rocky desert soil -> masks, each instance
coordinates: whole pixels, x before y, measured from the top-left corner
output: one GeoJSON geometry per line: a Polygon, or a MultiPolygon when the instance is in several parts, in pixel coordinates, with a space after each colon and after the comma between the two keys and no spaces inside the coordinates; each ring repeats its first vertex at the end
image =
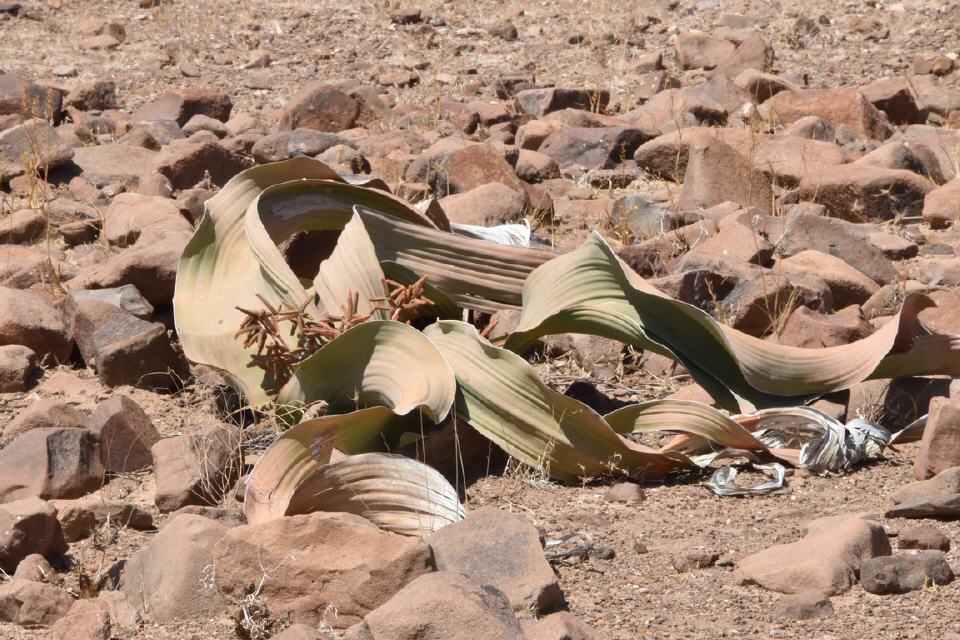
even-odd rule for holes
{"type": "MultiPolygon", "coordinates": [[[[565,485],[480,443],[467,479],[454,476],[471,516],[426,542],[383,532],[354,516],[312,514],[251,526],[243,520],[243,477],[279,432],[272,419],[243,410],[215,372],[189,364],[180,347],[171,304],[177,263],[210,197],[242,169],[299,155],[315,156],[346,176],[378,177],[412,204],[436,197],[450,221],[482,225],[530,221],[534,243],[565,252],[599,231],[628,265],[664,291],[753,336],[796,347],[823,348],[862,339],[890,320],[908,291],[924,293],[934,302],[918,319],[932,333],[960,334],[960,234],[960,5],[955,0],[813,1],[359,1],[24,0],[0,6],[0,638],[96,639],[525,638],[530,640],[668,638],[959,638],[960,612],[960,389],[946,376],[863,381],[814,405],[842,422],[864,416],[894,431],[929,412],[923,440],[885,449],[843,473],[789,469],[784,490],[745,497],[718,497],[703,485],[715,468],[645,484],[600,479],[565,485]],[[557,557],[587,539],[589,550],[557,557]],[[540,544],[577,534],[559,548],[540,544]]],[[[678,363],[598,338],[555,336],[529,357],[547,384],[604,412],[626,403],[665,397],[713,402],[678,363]]],[[[763,479],[743,464],[742,485],[763,479]]],[[[508,311],[497,319],[501,332],[517,321],[508,311]]]]}

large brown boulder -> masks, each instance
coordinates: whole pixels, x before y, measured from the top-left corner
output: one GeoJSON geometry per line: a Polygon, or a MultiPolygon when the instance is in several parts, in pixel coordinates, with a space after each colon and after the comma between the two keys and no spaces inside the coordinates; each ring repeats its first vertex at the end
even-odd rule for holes
{"type": "Polygon", "coordinates": [[[569,108],[590,111],[601,111],[607,106],[610,97],[608,92],[604,90],[593,90],[574,88],[565,88],[551,87],[549,88],[535,88],[518,91],[514,97],[521,112],[531,115],[535,118],[541,118],[549,113],[569,108]]]}
{"type": "MultiPolygon", "coordinates": [[[[230,603],[209,583],[218,567],[214,566],[213,547],[227,532],[227,527],[213,520],[197,515],[183,514],[170,519],[149,544],[133,554],[123,567],[119,582],[119,590],[150,620],[162,624],[180,620],[186,620],[227,614],[230,603]]],[[[249,577],[252,583],[259,579],[259,575],[249,577]]]]}
{"type": "Polygon", "coordinates": [[[910,171],[883,168],[864,164],[846,164],[842,165],[812,167],[810,172],[801,178],[796,194],[799,200],[815,201],[826,206],[829,216],[855,222],[865,222],[889,220],[899,215],[918,216],[923,211],[925,196],[937,186],[926,178],[910,171]]]}
{"type": "Polygon", "coordinates": [[[99,446],[95,436],[86,429],[70,428],[41,428],[31,430],[21,435],[0,451],[0,503],[31,497],[39,497],[45,499],[80,497],[99,488],[103,482],[104,470],[100,457],[99,446]]]}
{"type": "Polygon", "coordinates": [[[75,600],[64,590],[47,583],[21,579],[13,579],[0,585],[0,621],[30,627],[34,626],[48,627],[67,614],[75,600]]]}
{"type": "Polygon", "coordinates": [[[108,472],[115,473],[139,470],[152,464],[151,447],[161,438],[149,417],[135,401],[124,395],[116,395],[98,404],[89,421],[91,431],[98,435],[103,462],[108,472]]]}
{"type": "Polygon", "coordinates": [[[520,222],[527,212],[529,203],[524,192],[515,190],[499,182],[492,182],[474,188],[468,191],[451,195],[441,199],[439,203],[450,222],[486,226],[520,222]]]}
{"type": "Polygon", "coordinates": [[[893,132],[893,128],[876,107],[860,92],[855,89],[841,88],[837,89],[806,89],[779,92],[760,106],[760,111],[764,118],[777,121],[785,125],[789,125],[806,116],[818,116],[834,125],[845,124],[853,129],[858,137],[867,140],[886,140],[893,132]]]}
{"type": "Polygon", "coordinates": [[[323,81],[314,81],[305,85],[290,98],[281,116],[278,130],[283,131],[305,128],[325,132],[338,132],[358,126],[366,126],[385,116],[386,108],[370,89],[348,86],[342,83],[330,83],[323,81]]]}
{"type": "Polygon", "coordinates": [[[68,548],[57,515],[57,510],[52,504],[36,498],[27,498],[0,505],[0,569],[12,575],[22,560],[33,553],[43,556],[56,556],[67,552],[68,548]]]}
{"type": "Polygon", "coordinates": [[[203,505],[216,504],[230,491],[239,477],[242,464],[240,430],[231,424],[207,425],[183,435],[162,439],[154,443],[151,448],[156,486],[154,500],[157,507],[161,512],[171,512],[188,505],[203,505]]]}
{"type": "Polygon", "coordinates": [[[783,271],[803,275],[812,275],[825,281],[830,287],[836,308],[842,308],[852,304],[862,304],[880,289],[879,285],[863,273],[839,258],[829,254],[814,250],[806,250],[781,260],[778,264],[783,271]]]}
{"type": "Polygon", "coordinates": [[[38,117],[47,120],[59,120],[61,113],[63,94],[60,90],[50,87],[42,86],[15,74],[7,73],[0,73],[0,115],[18,114],[27,118],[32,117],[38,117]]]}
{"type": "Polygon", "coordinates": [[[0,345],[22,345],[29,348],[42,358],[48,356],[59,362],[66,362],[70,355],[73,345],[61,313],[41,296],[31,292],[0,286],[0,345]]]}
{"type": "Polygon", "coordinates": [[[191,139],[173,141],[162,150],[156,160],[156,170],[170,180],[171,187],[176,190],[192,188],[207,177],[215,184],[221,186],[236,174],[249,167],[249,163],[245,157],[228,149],[218,142],[210,140],[197,142],[191,139]]]}
{"type": "Polygon", "coordinates": [[[648,139],[647,135],[637,128],[619,127],[564,127],[549,135],[539,147],[538,151],[551,158],[564,170],[593,170],[614,168],[622,162],[632,157],[638,146],[648,139]]]}
{"type": "Polygon", "coordinates": [[[831,595],[844,593],[856,583],[859,570],[864,561],[875,557],[892,555],[892,550],[887,535],[879,523],[850,514],[819,519],[808,525],[805,537],[795,542],[773,546],[753,554],[737,562],[733,578],[739,584],[755,584],[769,590],[785,593],[799,593],[807,591],[816,591],[831,595]]]}
{"type": "Polygon", "coordinates": [[[525,636],[505,595],[496,587],[480,584],[463,575],[450,571],[440,571],[422,576],[411,582],[390,599],[370,613],[359,623],[347,630],[344,640],[474,640],[478,638],[486,640],[523,640],[525,636]]]}
{"type": "Polygon", "coordinates": [[[55,428],[59,427],[82,428],[87,427],[87,417],[75,408],[61,401],[53,399],[40,399],[33,402],[14,416],[3,429],[3,438],[10,438],[15,437],[30,430],[40,428],[55,428]]]}
{"type": "Polygon", "coordinates": [[[27,387],[37,370],[37,358],[35,352],[25,346],[19,345],[1,345],[0,350],[0,393],[22,392],[27,390],[27,387]]]}
{"type": "Polygon", "coordinates": [[[129,284],[135,286],[152,306],[158,307],[171,304],[173,297],[177,267],[184,248],[191,237],[186,234],[164,234],[160,237],[152,236],[148,239],[144,233],[144,238],[131,248],[111,256],[101,263],[93,264],[83,268],[75,277],[68,282],[68,288],[75,290],[113,288],[129,284]]]}
{"type": "Polygon", "coordinates": [[[694,142],[690,147],[679,205],[682,209],[706,208],[729,201],[745,206],[756,207],[760,212],[767,213],[771,211],[773,197],[770,181],[764,174],[754,169],[750,160],[731,146],[718,139],[702,139],[694,142]]]}
{"type": "Polygon", "coordinates": [[[562,605],[564,599],[555,575],[545,558],[537,529],[526,518],[492,507],[485,507],[472,512],[464,521],[446,526],[431,536],[429,540],[439,570],[462,573],[482,584],[491,584],[505,593],[514,608],[532,608],[540,612],[552,610],[562,605]]]}
{"type": "Polygon", "coordinates": [[[937,187],[928,192],[924,199],[922,213],[923,219],[933,228],[937,229],[946,227],[954,223],[960,216],[960,178],[956,178],[945,184],[937,187]]]}
{"type": "Polygon", "coordinates": [[[234,527],[212,548],[216,569],[216,590],[230,598],[242,598],[248,591],[249,585],[258,583],[266,568],[271,575],[263,584],[261,594],[275,615],[288,614],[293,622],[316,625],[324,621],[324,610],[332,606],[338,614],[332,618],[327,617],[326,622],[337,628],[344,628],[356,623],[373,610],[382,605],[412,580],[433,570],[434,564],[430,547],[422,540],[383,531],[366,519],[350,514],[318,512],[286,517],[256,525],[234,527]]]}
{"type": "Polygon", "coordinates": [[[924,430],[920,448],[914,461],[913,476],[918,480],[926,480],[947,469],[960,465],[960,402],[942,397],[931,399],[927,424],[924,430]]]}
{"type": "Polygon", "coordinates": [[[173,201],[167,198],[130,193],[121,193],[114,197],[110,205],[104,210],[102,234],[111,245],[123,247],[134,245],[146,228],[160,228],[174,232],[192,234],[194,228],[181,214],[179,208],[173,201]]]}
{"type": "Polygon", "coordinates": [[[45,120],[34,119],[17,126],[11,127],[0,132],[0,170],[5,180],[26,173],[45,173],[69,162],[75,153],[63,143],[54,128],[45,120]]]}
{"type": "Polygon", "coordinates": [[[886,113],[891,122],[898,125],[920,123],[924,120],[917,104],[917,98],[910,84],[910,80],[904,77],[882,78],[860,88],[865,97],[878,109],[886,113]]]}
{"type": "Polygon", "coordinates": [[[194,115],[201,114],[224,122],[229,119],[232,108],[232,102],[228,95],[214,90],[192,87],[188,87],[168,92],[139,108],[131,118],[131,122],[137,122],[159,120],[170,120],[175,121],[181,126],[185,125],[194,115]]]}

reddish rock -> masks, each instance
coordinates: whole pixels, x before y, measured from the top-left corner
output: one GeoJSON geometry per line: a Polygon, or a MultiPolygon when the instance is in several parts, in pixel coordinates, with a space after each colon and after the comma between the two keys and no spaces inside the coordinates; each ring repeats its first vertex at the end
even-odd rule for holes
{"type": "Polygon", "coordinates": [[[282,131],[304,128],[327,132],[338,132],[360,125],[370,124],[382,114],[384,107],[372,93],[322,81],[315,81],[305,85],[290,98],[282,114],[278,129],[282,131]]]}
{"type": "Polygon", "coordinates": [[[513,168],[504,158],[501,152],[491,145],[483,144],[467,146],[439,155],[434,162],[427,161],[426,167],[413,164],[408,171],[408,177],[418,177],[420,172],[424,170],[426,180],[437,194],[446,195],[466,192],[477,187],[497,181],[518,192],[523,192],[523,187],[513,168]]]}
{"type": "Polygon", "coordinates": [[[22,345],[29,348],[42,358],[48,356],[59,362],[66,362],[70,355],[73,344],[60,313],[43,298],[34,293],[0,286],[0,345],[22,345]]]}
{"type": "Polygon", "coordinates": [[[3,438],[11,438],[36,428],[84,428],[88,425],[86,415],[62,401],[51,399],[40,399],[33,402],[14,416],[3,429],[3,438]]]}
{"type": "Polygon", "coordinates": [[[66,614],[55,623],[52,628],[53,640],[108,640],[112,637],[110,612],[108,604],[98,599],[82,599],[74,602],[66,614]]]}
{"type": "Polygon", "coordinates": [[[911,482],[897,489],[891,496],[895,503],[901,503],[914,498],[931,495],[946,494],[960,494],[960,465],[942,471],[930,479],[911,482]]]}
{"type": "Polygon", "coordinates": [[[605,90],[593,90],[570,88],[542,88],[538,89],[530,89],[517,92],[514,97],[520,110],[536,118],[540,118],[549,113],[568,108],[599,112],[604,110],[609,102],[609,93],[605,90]]]}
{"type": "Polygon", "coordinates": [[[49,584],[28,580],[14,579],[0,585],[0,621],[13,623],[20,626],[30,626],[49,627],[65,615],[75,601],[66,591],[49,584]]]}
{"type": "Polygon", "coordinates": [[[674,569],[679,573],[685,573],[690,571],[713,567],[719,558],[719,554],[711,552],[691,551],[674,556],[671,562],[674,569]]]}
{"type": "MultiPolygon", "coordinates": [[[[118,588],[148,619],[160,624],[227,614],[230,604],[215,588],[204,588],[204,579],[212,580],[214,566],[218,573],[220,568],[215,562],[213,551],[215,545],[228,531],[226,526],[201,516],[184,514],[171,518],[146,546],[134,553],[123,567],[118,588]]],[[[259,580],[259,576],[247,580],[259,580]]]]}
{"type": "Polygon", "coordinates": [[[800,593],[787,595],[780,599],[775,606],[774,615],[778,618],[785,620],[804,620],[817,619],[832,616],[835,611],[827,595],[817,591],[806,591],[800,593]]]}
{"type": "Polygon", "coordinates": [[[18,114],[26,118],[37,117],[47,120],[59,120],[62,104],[63,96],[62,92],[54,88],[40,85],[11,73],[0,73],[0,115],[18,114]]]}
{"type": "Polygon", "coordinates": [[[819,313],[804,306],[798,307],[790,316],[777,338],[778,344],[807,348],[820,348],[848,344],[868,336],[874,331],[872,325],[864,319],[859,307],[855,305],[851,305],[834,314],[819,313]]]}
{"type": "Polygon", "coordinates": [[[521,623],[526,640],[606,640],[609,636],[592,628],[568,612],[562,611],[547,615],[539,619],[530,621],[525,620],[521,623]]]}
{"type": "Polygon", "coordinates": [[[31,497],[39,497],[44,499],[80,497],[101,487],[104,472],[96,439],[87,429],[67,428],[41,428],[31,430],[19,436],[0,451],[0,503],[31,497]]]}
{"type": "Polygon", "coordinates": [[[406,586],[393,597],[370,613],[359,623],[347,630],[344,636],[344,640],[370,640],[374,638],[389,638],[395,640],[473,640],[480,637],[489,640],[524,640],[525,636],[509,602],[501,591],[493,586],[479,584],[465,576],[449,571],[439,571],[419,577],[406,586]]]}
{"type": "Polygon", "coordinates": [[[855,89],[841,88],[815,90],[809,89],[779,92],[761,105],[760,110],[765,119],[773,119],[787,126],[806,116],[817,116],[835,125],[844,124],[852,128],[857,136],[866,140],[886,140],[893,132],[892,127],[864,95],[855,89]]]}
{"type": "Polygon", "coordinates": [[[153,519],[149,512],[135,505],[123,502],[90,496],[74,500],[55,500],[50,503],[56,508],[56,517],[62,529],[64,539],[68,542],[74,542],[88,537],[94,533],[97,527],[108,523],[112,528],[125,527],[136,529],[152,529],[153,519]]]}
{"type": "Polygon", "coordinates": [[[674,47],[678,64],[681,69],[714,69],[725,60],[732,57],[736,49],[736,45],[726,40],[716,37],[704,32],[693,30],[678,35],[675,40],[674,47]]]}
{"type": "MultiPolygon", "coordinates": [[[[144,321],[109,303],[98,300],[87,300],[77,304],[73,317],[71,330],[86,364],[94,368],[101,382],[107,386],[130,385],[148,389],[161,390],[174,388],[189,376],[188,368],[180,355],[173,350],[166,328],[162,323],[144,321]]],[[[148,464],[149,456],[144,452],[143,464],[148,464]]]]}
{"type": "Polygon", "coordinates": [[[39,172],[43,174],[69,162],[74,156],[74,150],[63,144],[55,129],[46,120],[32,119],[22,124],[3,130],[0,134],[0,168],[5,180],[22,174],[39,172]]]}
{"type": "Polygon", "coordinates": [[[104,212],[103,234],[110,244],[123,247],[133,245],[146,228],[169,230],[174,233],[192,234],[194,228],[180,213],[179,209],[173,201],[167,198],[131,193],[121,193],[116,196],[104,212]]]}
{"type": "Polygon", "coordinates": [[[807,212],[788,213],[785,224],[782,229],[768,236],[776,240],[777,254],[788,257],[806,250],[814,250],[840,258],[863,273],[876,282],[882,284],[892,283],[898,275],[896,270],[882,252],[864,239],[856,226],[847,222],[807,212]]]}
{"type": "Polygon", "coordinates": [[[903,530],[898,537],[898,549],[936,550],[947,552],[950,548],[950,542],[949,538],[936,528],[929,525],[920,525],[903,530]]]}
{"type": "Polygon", "coordinates": [[[879,556],[889,556],[892,552],[886,533],[879,523],[849,514],[824,519],[808,525],[806,535],[796,542],[776,545],[753,554],[737,562],[733,578],[737,584],[755,584],[769,590],[793,594],[816,590],[829,596],[844,593],[856,583],[856,575],[864,561],[879,556]]]}
{"type": "Polygon", "coordinates": [[[947,227],[960,217],[960,178],[956,178],[951,181],[929,191],[924,198],[922,213],[924,221],[928,223],[932,228],[937,229],[947,227]]]}
{"type": "Polygon", "coordinates": [[[4,503],[0,508],[0,569],[8,573],[13,573],[24,560],[33,554],[44,556],[56,556],[67,552],[68,548],[60,525],[57,519],[57,511],[53,505],[37,498],[31,497],[4,503]]]}
{"type": "Polygon", "coordinates": [[[36,353],[27,347],[20,345],[0,345],[0,393],[22,392],[27,390],[27,386],[36,373],[37,369],[37,360],[36,353]]]}
{"type": "Polygon", "coordinates": [[[563,604],[563,596],[556,578],[545,558],[537,529],[526,518],[491,507],[485,507],[472,512],[466,520],[445,527],[431,536],[429,541],[434,553],[438,570],[459,572],[483,584],[490,584],[503,591],[513,607],[532,607],[541,612],[553,610],[563,604]]]}
{"type": "Polygon", "coordinates": [[[915,94],[906,78],[899,77],[881,79],[860,88],[865,97],[878,109],[886,113],[892,123],[898,125],[920,123],[924,120],[917,105],[915,94]]]}
{"type": "Polygon", "coordinates": [[[913,468],[913,477],[919,480],[928,479],[949,468],[960,465],[960,404],[947,398],[935,398],[930,401],[929,416],[913,468]]]}
{"type": "Polygon", "coordinates": [[[519,153],[515,170],[518,177],[527,182],[534,183],[560,177],[560,172],[559,167],[556,161],[548,155],[533,150],[521,148],[519,153]]]}
{"type": "Polygon", "coordinates": [[[112,288],[129,285],[136,287],[149,302],[156,307],[167,305],[172,301],[177,267],[181,255],[190,236],[183,234],[171,234],[148,242],[138,242],[134,247],[113,255],[103,262],[86,267],[67,284],[70,289],[91,289],[112,288]]]}
{"type": "Polygon", "coordinates": [[[136,184],[146,168],[152,168],[156,162],[157,153],[153,150],[121,143],[108,144],[110,145],[86,146],[74,149],[73,163],[81,170],[84,178],[97,187],[104,187],[112,183],[136,184]]]}
{"type": "Polygon", "coordinates": [[[161,438],[149,417],[135,401],[124,395],[116,395],[100,403],[91,416],[89,422],[91,431],[99,436],[102,457],[106,471],[114,473],[139,470],[152,464],[151,447],[161,438]]]}
{"type": "Polygon", "coordinates": [[[761,212],[770,213],[773,198],[771,186],[766,176],[752,168],[750,161],[731,147],[718,139],[694,141],[690,147],[679,206],[684,209],[695,209],[708,207],[729,201],[736,202],[741,205],[757,207],[761,212]]]}
{"type": "Polygon", "coordinates": [[[187,505],[215,504],[230,491],[240,474],[241,464],[240,446],[241,434],[238,428],[224,424],[200,429],[193,433],[160,440],[151,447],[156,483],[155,503],[161,512],[175,511],[187,505]]]}
{"type": "Polygon", "coordinates": [[[813,167],[810,172],[802,177],[796,193],[797,199],[815,201],[826,206],[829,216],[855,222],[865,222],[891,219],[899,215],[920,215],[923,209],[925,196],[936,188],[930,180],[910,171],[889,169],[860,164],[845,164],[847,165],[813,167]]]}
{"type": "Polygon", "coordinates": [[[115,109],[119,107],[116,91],[116,83],[111,80],[94,80],[79,84],[71,89],[64,101],[64,106],[78,109],[84,111],[115,109]]]}
{"type": "Polygon", "coordinates": [[[305,128],[300,128],[288,131],[282,131],[262,137],[253,146],[251,152],[255,160],[259,163],[275,162],[302,155],[315,156],[337,145],[346,144],[348,140],[332,133],[318,131],[305,128]]]}
{"type": "Polygon", "coordinates": [[[439,202],[450,222],[487,226],[520,222],[527,212],[528,201],[523,191],[517,191],[499,182],[492,182],[467,191],[442,198],[439,202]]]}
{"type": "Polygon", "coordinates": [[[189,140],[176,140],[166,146],[157,159],[156,170],[168,178],[173,188],[178,190],[194,187],[208,176],[214,184],[221,186],[238,173],[248,167],[248,161],[238,154],[231,152],[222,145],[215,141],[196,142],[189,140]]]}
{"type": "Polygon", "coordinates": [[[201,114],[224,122],[229,119],[232,108],[232,100],[225,94],[217,91],[193,87],[188,87],[168,92],[156,99],[140,107],[131,117],[131,122],[138,122],[158,120],[173,120],[183,127],[194,115],[201,114]]]}
{"type": "Polygon", "coordinates": [[[757,231],[741,223],[737,215],[731,215],[719,220],[717,232],[698,243],[690,252],[715,254],[734,259],[761,265],[767,265],[772,255],[772,248],[768,241],[757,231]]]}
{"type": "Polygon", "coordinates": [[[229,597],[243,597],[254,573],[259,575],[260,567],[271,567],[270,579],[264,582],[262,594],[276,615],[289,614],[292,622],[316,625],[324,620],[336,628],[344,628],[356,623],[373,610],[386,602],[412,580],[433,570],[433,560],[429,546],[422,540],[383,531],[367,520],[351,514],[315,512],[310,514],[290,516],[255,525],[240,526],[229,530],[213,549],[216,572],[216,591],[229,597]],[[323,617],[327,606],[335,607],[338,614],[332,619],[323,617]]]}
{"type": "Polygon", "coordinates": [[[0,244],[18,244],[32,242],[41,238],[47,230],[47,221],[42,212],[31,209],[26,209],[13,212],[5,219],[0,222],[0,244]]]}
{"type": "Polygon", "coordinates": [[[548,136],[538,148],[539,153],[549,156],[564,170],[583,170],[587,171],[612,168],[633,157],[635,150],[648,138],[641,130],[625,127],[566,127],[558,130],[548,136]]]}
{"type": "Polygon", "coordinates": [[[863,273],[841,259],[828,254],[813,250],[806,250],[781,260],[778,264],[781,269],[789,273],[815,276],[825,281],[830,286],[836,308],[841,308],[853,304],[862,304],[880,289],[879,285],[863,273]]]}
{"type": "Polygon", "coordinates": [[[782,91],[796,90],[801,89],[785,78],[758,70],[754,68],[748,68],[739,73],[734,79],[734,83],[753,97],[755,101],[762,102],[782,91]]]}
{"type": "Polygon", "coordinates": [[[41,582],[50,582],[51,578],[55,575],[55,571],[52,566],[43,555],[36,553],[32,553],[19,562],[15,571],[12,577],[16,579],[31,580],[41,582]]]}

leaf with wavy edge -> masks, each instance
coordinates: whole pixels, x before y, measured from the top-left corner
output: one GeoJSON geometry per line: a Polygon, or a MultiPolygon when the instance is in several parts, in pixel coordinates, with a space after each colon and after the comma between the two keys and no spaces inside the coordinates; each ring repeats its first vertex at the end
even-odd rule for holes
{"type": "MultiPolygon", "coordinates": [[[[274,185],[309,179],[313,185],[327,185],[334,214],[339,214],[339,224],[327,227],[340,229],[352,219],[352,207],[357,202],[363,202],[385,213],[421,226],[432,226],[430,220],[402,201],[388,194],[372,189],[349,185],[324,163],[309,158],[297,158],[287,161],[254,167],[237,174],[205,206],[205,214],[179,262],[174,300],[175,323],[185,354],[192,362],[213,367],[223,372],[233,386],[242,392],[251,406],[266,404],[278,388],[279,383],[249,362],[256,348],[244,349],[234,335],[244,317],[235,307],[262,309],[257,293],[275,306],[283,303],[290,307],[299,307],[308,297],[306,290],[286,264],[276,246],[298,230],[284,211],[272,211],[266,218],[270,230],[262,223],[260,197],[274,185]]],[[[315,316],[319,311],[310,304],[307,309],[315,316]]]]}
{"type": "Polygon", "coordinates": [[[403,433],[420,431],[420,421],[424,419],[417,411],[400,416],[387,407],[376,406],[341,415],[332,415],[305,421],[286,431],[265,451],[248,478],[244,504],[245,514],[250,525],[292,514],[290,506],[299,486],[330,460],[333,448],[348,454],[391,450],[403,433]]]}
{"type": "Polygon", "coordinates": [[[417,224],[398,215],[399,210],[385,210],[384,202],[372,202],[368,196],[369,189],[349,188],[324,181],[302,180],[274,186],[264,191],[253,205],[273,241],[277,244],[297,231],[342,229],[355,212],[361,216],[380,261],[395,262],[428,279],[431,284],[443,291],[461,306],[486,312],[520,306],[524,280],[535,268],[556,256],[553,251],[495,244],[417,224]]]}
{"type": "Polygon", "coordinates": [[[384,298],[388,293],[384,284],[384,274],[362,220],[359,216],[353,216],[345,226],[331,255],[321,263],[314,281],[314,289],[322,307],[329,313],[340,314],[338,309],[354,295],[357,300],[357,312],[360,316],[371,312],[374,319],[385,320],[390,319],[390,310],[382,303],[378,304],[372,300],[384,298]]]}
{"type": "Polygon", "coordinates": [[[455,408],[457,418],[464,420],[511,455],[532,466],[544,469],[551,477],[563,480],[573,480],[619,472],[646,478],[657,478],[672,470],[690,466],[690,461],[680,454],[665,454],[622,437],[589,407],[578,401],[549,389],[525,360],[514,353],[494,346],[479,336],[472,325],[455,321],[439,321],[424,331],[453,369],[459,384],[455,408]]]}
{"type": "MultiPolygon", "coordinates": [[[[800,450],[786,449],[770,449],[754,437],[748,429],[735,419],[708,405],[699,402],[679,400],[656,400],[626,406],[605,415],[604,420],[619,434],[638,434],[665,431],[676,431],[681,433],[658,450],[682,453],[697,461],[694,457],[716,449],[716,444],[723,448],[755,452],[766,452],[793,464],[797,462],[800,450]]],[[[746,422],[750,421],[751,415],[739,416],[746,422]]]]}
{"type": "Polygon", "coordinates": [[[908,294],[898,315],[871,336],[847,345],[817,349],[808,349],[772,344],[718,323],[701,309],[668,297],[622,265],[605,241],[596,233],[579,249],[558,257],[534,271],[525,283],[522,315],[516,332],[507,340],[507,347],[520,352],[536,339],[550,333],[573,332],[600,335],[678,359],[687,367],[693,377],[727,407],[738,411],[741,405],[730,393],[762,407],[802,401],[811,395],[842,389],[869,378],[892,373],[899,375],[955,374],[960,372],[960,339],[936,340],[936,344],[949,344],[950,350],[931,358],[933,338],[916,338],[918,313],[933,303],[919,294],[908,294]],[[891,350],[913,346],[908,352],[891,354],[891,350]]]}
{"type": "Polygon", "coordinates": [[[372,406],[384,406],[398,414],[406,414],[418,408],[435,423],[443,421],[454,401],[456,384],[452,369],[424,334],[403,323],[387,320],[364,322],[341,334],[302,362],[278,396],[277,402],[284,411],[283,421],[294,422],[303,414],[301,408],[318,401],[326,401],[334,414],[372,406]]]}
{"type": "Polygon", "coordinates": [[[342,460],[321,466],[298,485],[287,509],[287,515],[324,511],[352,513],[364,517],[386,530],[409,536],[426,536],[449,524],[465,519],[466,511],[459,501],[456,489],[435,469],[408,457],[378,453],[369,453],[350,456],[342,460]]]}

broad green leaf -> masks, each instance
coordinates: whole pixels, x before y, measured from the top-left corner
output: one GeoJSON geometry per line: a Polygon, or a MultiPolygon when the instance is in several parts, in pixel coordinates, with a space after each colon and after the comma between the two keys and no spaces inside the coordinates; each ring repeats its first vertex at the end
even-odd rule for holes
{"type": "Polygon", "coordinates": [[[441,321],[426,328],[425,333],[452,367],[457,379],[456,417],[464,420],[511,455],[557,479],[570,480],[620,473],[647,478],[657,478],[672,470],[691,466],[690,460],[679,454],[665,454],[617,435],[599,415],[581,402],[553,391],[542,382],[529,364],[514,353],[494,346],[480,337],[472,325],[454,321],[441,321]]]}
{"type": "Polygon", "coordinates": [[[277,398],[281,417],[287,422],[295,422],[302,413],[302,408],[318,401],[328,402],[331,413],[343,413],[373,406],[386,407],[398,414],[406,414],[419,409],[436,424],[446,417],[454,400],[456,383],[451,368],[424,334],[403,323],[387,320],[364,322],[341,334],[305,360],[296,370],[277,398]]]}
{"type": "Polygon", "coordinates": [[[415,411],[401,417],[388,408],[376,406],[341,415],[331,415],[305,421],[286,431],[265,451],[248,478],[244,504],[245,513],[249,523],[254,524],[288,515],[291,501],[302,483],[329,461],[333,449],[349,454],[391,450],[404,432],[416,432],[421,430],[419,422],[425,418],[415,411]]]}
{"type": "Polygon", "coordinates": [[[331,255],[321,263],[314,281],[314,289],[323,309],[329,314],[341,314],[340,308],[354,295],[357,300],[357,313],[362,315],[373,312],[373,319],[387,320],[391,317],[388,309],[374,300],[384,298],[388,293],[384,284],[384,274],[371,241],[359,216],[353,216],[345,226],[331,255]]]}
{"type": "Polygon", "coordinates": [[[462,520],[466,515],[455,488],[435,469],[408,457],[378,453],[352,455],[345,459],[319,467],[297,487],[287,509],[286,515],[323,511],[354,513],[366,518],[386,530],[409,536],[426,536],[449,524],[462,520]]]}
{"type": "Polygon", "coordinates": [[[812,395],[842,389],[873,376],[894,373],[901,375],[948,374],[960,370],[960,352],[955,341],[949,342],[951,348],[933,358],[929,339],[917,338],[916,315],[931,302],[919,294],[907,295],[900,313],[874,334],[851,344],[819,349],[806,349],[773,344],[720,324],[702,310],[668,297],[625,268],[602,238],[595,233],[582,247],[541,266],[531,274],[524,286],[524,302],[518,329],[507,341],[507,347],[521,352],[536,338],[553,333],[569,332],[601,335],[681,360],[693,377],[725,407],[740,410],[739,397],[761,408],[801,403],[812,395]],[[905,346],[914,347],[905,353],[888,354],[905,346]]]}

